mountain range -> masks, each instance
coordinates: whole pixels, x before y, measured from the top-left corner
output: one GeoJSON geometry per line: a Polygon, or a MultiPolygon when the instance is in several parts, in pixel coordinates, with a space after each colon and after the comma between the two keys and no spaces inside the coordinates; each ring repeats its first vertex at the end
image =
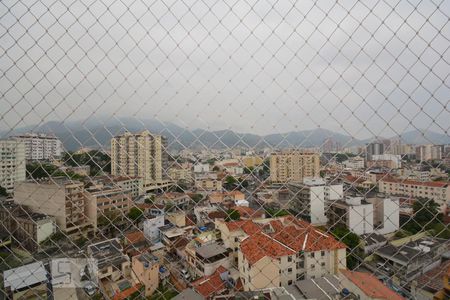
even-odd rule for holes
{"type": "MultiPolygon", "coordinates": [[[[263,148],[320,147],[328,137],[343,147],[362,145],[374,139],[360,140],[346,135],[321,128],[277,134],[261,135],[246,133],[239,133],[229,130],[210,131],[202,129],[188,130],[170,122],[163,122],[151,119],[141,120],[129,117],[112,119],[102,118],[86,121],[59,122],[53,121],[37,126],[29,126],[6,132],[0,132],[1,137],[32,131],[37,132],[46,132],[55,134],[63,143],[66,150],[74,151],[82,147],[95,148],[109,148],[111,138],[126,131],[135,132],[147,129],[156,134],[160,134],[167,137],[169,149],[178,150],[186,148],[195,149],[207,148],[222,149],[237,147],[263,148]]],[[[426,131],[413,130],[392,138],[401,139],[402,143],[409,144],[450,144],[450,136],[426,130],[426,131]]]]}

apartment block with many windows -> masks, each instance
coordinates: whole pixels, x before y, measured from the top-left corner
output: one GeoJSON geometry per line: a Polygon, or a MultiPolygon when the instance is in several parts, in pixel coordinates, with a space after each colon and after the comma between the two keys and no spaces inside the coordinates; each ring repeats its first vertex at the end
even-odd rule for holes
{"type": "Polygon", "coordinates": [[[270,157],[270,178],[273,183],[302,182],[304,177],[318,177],[320,173],[320,155],[316,152],[297,150],[291,150],[274,153],[272,153],[270,157]]]}
{"type": "Polygon", "coordinates": [[[26,179],[26,169],[25,150],[25,146],[23,142],[16,140],[9,139],[11,140],[0,140],[0,187],[3,187],[9,193],[13,192],[15,184],[26,179]]]}

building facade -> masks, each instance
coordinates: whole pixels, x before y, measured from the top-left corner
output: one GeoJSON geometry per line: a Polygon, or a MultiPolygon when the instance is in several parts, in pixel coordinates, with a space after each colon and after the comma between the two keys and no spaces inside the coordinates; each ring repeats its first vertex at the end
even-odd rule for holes
{"type": "Polygon", "coordinates": [[[366,149],[366,160],[369,161],[373,160],[373,155],[380,155],[384,154],[385,150],[385,143],[375,142],[373,143],[367,144],[366,149]]]}
{"type": "Polygon", "coordinates": [[[27,160],[39,161],[42,160],[51,160],[60,158],[63,151],[62,143],[56,136],[48,134],[26,133],[27,134],[19,135],[15,136],[14,138],[21,141],[25,143],[25,156],[27,160]]]}
{"type": "Polygon", "coordinates": [[[295,151],[289,151],[276,153],[272,153],[270,157],[270,178],[273,183],[302,182],[304,177],[318,177],[320,170],[320,157],[318,153],[314,152],[302,151],[297,150],[295,151]]]}
{"type": "Polygon", "coordinates": [[[422,161],[437,160],[441,160],[443,156],[444,151],[444,147],[441,145],[433,145],[429,144],[431,145],[423,145],[416,147],[416,160],[422,161]]]}
{"type": "Polygon", "coordinates": [[[144,188],[146,189],[150,186],[161,183],[166,179],[167,163],[166,138],[160,135],[155,135],[146,130],[140,133],[134,134],[128,132],[122,135],[114,137],[111,141],[111,172],[113,176],[140,177],[143,179],[144,188]]]}
{"type": "Polygon", "coordinates": [[[386,194],[391,195],[401,196],[414,198],[418,198],[420,197],[434,200],[443,210],[447,207],[450,202],[450,193],[449,182],[433,181],[424,182],[420,181],[390,179],[387,178],[379,181],[379,191],[386,194]]]}
{"type": "Polygon", "coordinates": [[[303,183],[289,183],[288,188],[290,192],[290,207],[296,211],[301,216],[309,220],[312,225],[323,225],[327,224],[326,211],[329,202],[333,202],[343,198],[343,184],[328,184],[320,177],[318,178],[304,178],[303,183]]]}
{"type": "Polygon", "coordinates": [[[93,230],[92,224],[85,212],[86,206],[86,199],[85,195],[84,184],[78,181],[74,181],[64,178],[52,178],[52,180],[41,181],[37,182],[22,182],[17,185],[14,192],[16,202],[21,205],[27,206],[31,211],[48,215],[53,216],[59,229],[67,234],[76,236],[80,235],[84,235],[93,230]]]}
{"type": "Polygon", "coordinates": [[[0,187],[3,187],[9,193],[13,192],[15,184],[22,181],[25,181],[26,177],[25,144],[20,141],[11,139],[9,140],[0,140],[0,187]]]}

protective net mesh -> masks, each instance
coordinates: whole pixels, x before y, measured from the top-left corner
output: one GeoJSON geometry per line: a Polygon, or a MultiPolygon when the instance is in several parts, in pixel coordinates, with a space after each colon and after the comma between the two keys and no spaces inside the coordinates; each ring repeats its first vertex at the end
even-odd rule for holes
{"type": "Polygon", "coordinates": [[[4,0],[0,2],[0,253],[1,299],[311,299],[402,299],[445,299],[450,295],[448,288],[449,261],[450,145],[449,129],[450,61],[450,1],[249,1],[127,1],[32,1],[4,0]]]}

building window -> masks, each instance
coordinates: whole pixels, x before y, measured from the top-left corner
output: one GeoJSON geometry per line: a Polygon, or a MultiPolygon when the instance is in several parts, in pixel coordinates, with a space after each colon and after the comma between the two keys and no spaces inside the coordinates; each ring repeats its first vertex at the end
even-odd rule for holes
{"type": "Polygon", "coordinates": [[[312,264],[311,267],[311,269],[315,269],[315,264],[312,264]]]}
{"type": "Polygon", "coordinates": [[[292,285],[293,281],[292,283],[292,280],[289,280],[288,283],[288,285],[292,285]]]}
{"type": "Polygon", "coordinates": [[[321,265],[323,268],[325,266],[325,262],[322,262],[321,265]]]}
{"type": "Polygon", "coordinates": [[[288,273],[292,273],[292,268],[288,268],[288,273]]]}
{"type": "Polygon", "coordinates": [[[311,252],[310,256],[311,258],[315,258],[315,253],[313,252],[311,252]]]}
{"type": "Polygon", "coordinates": [[[287,258],[288,262],[292,262],[292,256],[288,256],[288,260],[287,258]]]}
{"type": "Polygon", "coordinates": [[[325,251],[321,251],[321,256],[324,257],[325,255],[325,251]]]}

